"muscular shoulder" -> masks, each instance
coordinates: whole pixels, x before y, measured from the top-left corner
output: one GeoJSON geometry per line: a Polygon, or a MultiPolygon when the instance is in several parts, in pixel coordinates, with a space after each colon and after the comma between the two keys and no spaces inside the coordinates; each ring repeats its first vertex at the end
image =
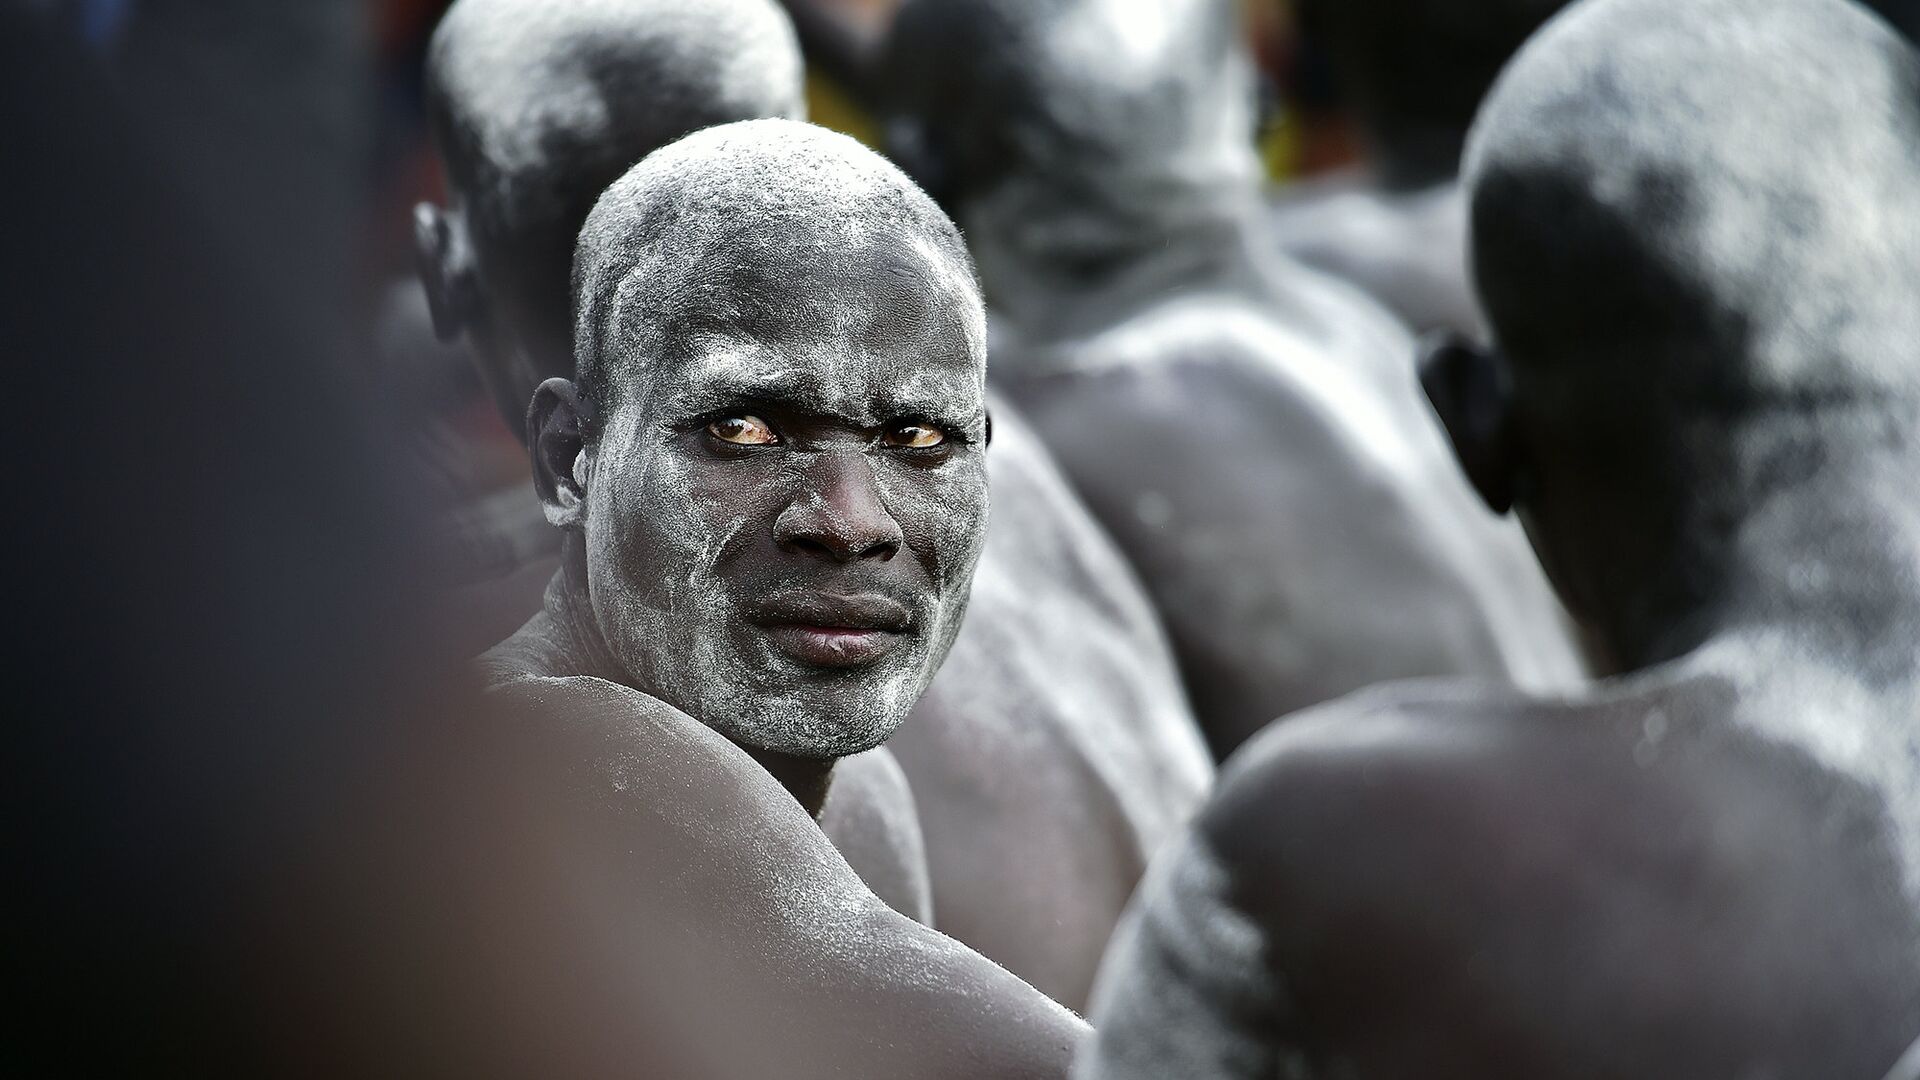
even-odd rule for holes
{"type": "MultiPolygon", "coordinates": [[[[1748,818],[1766,808],[1741,790],[1757,763],[1728,736],[1729,692],[1710,686],[1652,690],[1608,690],[1557,700],[1463,681],[1429,681],[1379,687],[1282,720],[1255,737],[1229,765],[1205,824],[1218,844],[1247,862],[1333,886],[1365,887],[1386,872],[1423,877],[1423,895],[1470,881],[1479,889],[1519,888],[1536,873],[1547,883],[1575,864],[1585,876],[1669,862],[1691,875],[1713,860],[1746,851],[1732,840],[1759,841],[1703,822],[1723,801],[1748,818]],[[1368,864],[1368,880],[1348,883],[1327,875],[1320,863],[1368,864]],[[1366,859],[1342,857],[1348,843],[1364,844],[1366,859]]],[[[1303,891],[1290,879],[1284,892],[1297,899],[1303,891]]]]}
{"type": "Polygon", "coordinates": [[[1417,874],[1428,852],[1453,851],[1481,819],[1503,820],[1507,815],[1492,804],[1522,797],[1498,780],[1517,771],[1528,726],[1547,722],[1527,699],[1475,688],[1409,683],[1367,691],[1279,720],[1250,740],[1223,768],[1217,792],[1200,825],[1228,862],[1248,868],[1241,887],[1248,904],[1309,902],[1309,889],[1333,894],[1367,885],[1339,880],[1342,867],[1365,865],[1372,881],[1390,867],[1395,873],[1417,874]]]}
{"type": "Polygon", "coordinates": [[[662,840],[731,823],[795,834],[814,832],[811,821],[759,765],[717,733],[665,701],[596,676],[551,675],[526,655],[526,643],[517,638],[483,657],[479,665],[489,705],[490,740],[515,749],[528,770],[538,770],[588,802],[613,807],[637,825],[649,821],[662,840]]]}
{"type": "MultiPolygon", "coordinates": [[[[1848,1021],[1912,991],[1914,919],[1876,846],[1872,816],[1853,812],[1844,781],[1809,773],[1803,759],[1742,734],[1732,691],[1712,683],[1599,692],[1582,700],[1548,701],[1462,685],[1388,688],[1347,699],[1275,725],[1231,761],[1201,827],[1234,877],[1236,903],[1269,932],[1268,955],[1302,1009],[1315,1015],[1322,1052],[1383,1056],[1442,1031],[1461,1066],[1504,1060],[1517,1074],[1554,1075],[1545,1062],[1585,1059],[1638,1066],[1688,1061],[1700,1067],[1661,1075],[1730,1074],[1758,1062],[1788,1063],[1795,1046],[1833,1046],[1848,1021]],[[1607,1046],[1590,1032],[1636,1032],[1634,1046],[1607,1046]],[[1662,1018],[1684,1008],[1694,1020],[1688,1033],[1666,1027],[1662,1018]]],[[[1455,1075],[1434,1061],[1426,1075],[1455,1075]]]]}

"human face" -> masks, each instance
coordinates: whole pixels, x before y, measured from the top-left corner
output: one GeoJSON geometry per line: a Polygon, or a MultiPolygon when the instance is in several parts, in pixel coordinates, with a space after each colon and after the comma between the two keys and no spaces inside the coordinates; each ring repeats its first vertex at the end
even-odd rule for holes
{"type": "Polygon", "coordinates": [[[828,760],[869,749],[892,734],[929,682],[958,630],[987,521],[983,334],[970,276],[927,247],[907,241],[866,246],[825,261],[761,257],[680,291],[699,300],[671,317],[643,371],[616,383],[597,436],[588,447],[585,532],[591,604],[605,640],[636,685],[693,715],[744,747],[828,760]]]}

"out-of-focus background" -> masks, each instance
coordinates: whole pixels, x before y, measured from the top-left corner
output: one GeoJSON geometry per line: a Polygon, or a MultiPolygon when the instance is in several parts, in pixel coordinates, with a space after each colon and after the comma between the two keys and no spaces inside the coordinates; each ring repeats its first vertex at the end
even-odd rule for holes
{"type": "MultiPolygon", "coordinates": [[[[371,103],[377,135],[369,164],[369,201],[363,221],[365,279],[375,290],[375,326],[381,325],[379,302],[389,305],[385,329],[393,346],[411,341],[415,361],[442,360],[429,372],[420,372],[424,386],[464,396],[457,423],[499,451],[487,459],[515,480],[525,473],[522,452],[479,390],[463,357],[450,350],[439,354],[407,329],[405,299],[377,291],[383,284],[411,288],[412,256],[409,208],[421,199],[442,199],[443,181],[428,141],[422,95],[422,70],[427,42],[448,0],[373,0],[370,31],[377,46],[379,101],[371,103]]],[[[1241,0],[1246,31],[1262,76],[1264,105],[1260,140],[1268,170],[1276,180],[1306,178],[1357,163],[1361,147],[1340,100],[1321,50],[1300,31],[1288,0],[1241,0]]],[[[809,119],[876,144],[875,126],[847,91],[815,69],[808,76],[809,119]]],[[[880,35],[899,0],[825,0],[865,33],[880,35]]],[[[400,350],[389,350],[388,359],[404,363],[400,350]]]]}

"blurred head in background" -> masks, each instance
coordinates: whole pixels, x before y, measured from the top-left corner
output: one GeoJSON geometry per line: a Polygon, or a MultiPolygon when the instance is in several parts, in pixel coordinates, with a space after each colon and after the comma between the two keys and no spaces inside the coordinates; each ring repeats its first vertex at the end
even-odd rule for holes
{"type": "Polygon", "coordinates": [[[416,211],[416,256],[438,332],[447,340],[466,333],[474,346],[483,381],[510,428],[524,437],[527,408],[542,379],[573,374],[568,287],[575,237],[601,191],[648,151],[701,128],[742,119],[804,116],[802,73],[791,24],[771,0],[727,0],[689,4],[666,0],[457,0],[434,32],[426,70],[430,126],[449,181],[450,206],[421,205],[416,211]]]}
{"type": "Polygon", "coordinates": [[[966,226],[992,289],[994,248],[1006,242],[1092,264],[1156,241],[1250,201],[1263,176],[1253,146],[1256,92],[1236,7],[1230,0],[908,0],[895,19],[882,61],[886,100],[885,133],[889,152],[966,226]]]}

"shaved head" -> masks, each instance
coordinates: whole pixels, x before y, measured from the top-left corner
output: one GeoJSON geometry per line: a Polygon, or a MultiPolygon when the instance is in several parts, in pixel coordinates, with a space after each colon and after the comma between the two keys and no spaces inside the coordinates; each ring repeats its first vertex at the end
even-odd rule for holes
{"type": "Polygon", "coordinates": [[[669,343],[770,319],[796,325],[821,316],[843,329],[848,318],[873,318],[875,322],[941,322],[985,364],[985,323],[969,253],[950,219],[895,166],[844,135],[804,123],[764,119],[704,130],[650,156],[605,190],[580,233],[574,270],[576,355],[587,400],[609,406],[625,374],[636,374],[669,343]],[[878,304],[858,312],[846,310],[844,295],[795,287],[805,278],[866,277],[871,270],[886,278],[925,280],[952,304],[936,311],[914,310],[906,293],[878,297],[878,304]]]}
{"type": "MultiPolygon", "coordinates": [[[[570,374],[568,283],[575,235],[601,191],[647,153],[697,129],[746,118],[804,116],[802,65],[792,26],[773,0],[457,0],[431,39],[426,78],[432,132],[467,232],[490,316],[527,356],[488,360],[491,368],[528,364],[528,370],[484,372],[516,428],[540,378],[570,374]]],[[[440,309],[460,287],[428,281],[440,309]]],[[[454,331],[461,315],[435,311],[444,333],[454,331]]],[[[460,270],[428,270],[447,278],[460,270]]]]}
{"type": "Polygon", "coordinates": [[[1606,622],[1613,640],[1647,640],[1672,609],[1703,609],[1705,597],[1737,594],[1717,578],[1738,562],[1728,549],[1766,535],[1774,549],[1792,550],[1804,520],[1768,516],[1794,490],[1889,490],[1910,484],[1920,416],[1920,126],[1920,56],[1882,22],[1847,0],[1585,0],[1542,29],[1497,82],[1475,128],[1466,163],[1475,275],[1502,359],[1430,361],[1428,387],[1510,386],[1509,403],[1461,412],[1443,391],[1435,399],[1482,491],[1510,491],[1543,559],[1575,611],[1606,622]],[[1473,376],[1477,362],[1504,374],[1473,376]]]}
{"type": "Polygon", "coordinates": [[[1243,54],[1237,10],[1231,0],[908,0],[895,20],[885,56],[889,96],[901,113],[889,133],[910,171],[933,171],[943,197],[965,201],[1012,175],[1030,172],[1077,185],[1077,196],[1102,201],[1121,214],[1150,214],[1170,201],[1215,197],[1221,184],[1250,183],[1258,170],[1250,145],[1254,126],[1251,68],[1243,54]]]}
{"type": "Polygon", "coordinates": [[[920,696],[958,633],[986,523],[985,321],[966,248],[948,218],[893,165],[848,137],[792,120],[760,120],[711,127],[655,152],[606,189],[581,230],[574,277],[579,384],[553,378],[536,395],[532,418],[536,478],[554,523],[578,535],[594,615],[624,682],[668,701],[749,748],[817,761],[862,752],[888,737],[920,696]]]}
{"type": "Polygon", "coordinates": [[[1912,49],[1859,8],[1842,0],[1603,0],[1571,10],[1521,53],[1486,105],[1469,156],[1477,279],[1501,341],[1524,378],[1588,390],[1605,384],[1688,413],[1726,415],[1790,400],[1915,393],[1920,376],[1920,215],[1920,66],[1912,49]]]}

